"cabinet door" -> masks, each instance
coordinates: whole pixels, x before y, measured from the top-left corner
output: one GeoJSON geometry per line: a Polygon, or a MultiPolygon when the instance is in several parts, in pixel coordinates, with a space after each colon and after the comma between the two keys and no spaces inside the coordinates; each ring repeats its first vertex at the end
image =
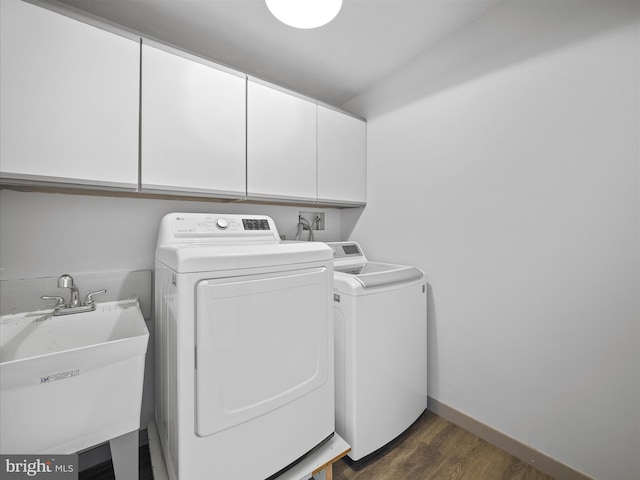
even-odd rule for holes
{"type": "Polygon", "coordinates": [[[249,197],[262,198],[266,197],[310,201],[316,201],[316,117],[317,105],[307,100],[249,81],[248,85],[247,172],[247,193],[249,197]]]}
{"type": "Polygon", "coordinates": [[[246,157],[245,153],[246,113],[246,79],[193,60],[149,46],[142,45],[141,178],[143,189],[207,193],[244,199],[246,186],[246,157]]]}
{"type": "Polygon", "coordinates": [[[2,178],[23,181],[38,181],[138,188],[139,43],[30,4],[14,0],[1,0],[1,109],[0,132],[2,178]]]}
{"type": "Polygon", "coordinates": [[[353,204],[364,204],[366,200],[366,123],[361,120],[319,105],[318,110],[318,202],[333,202],[353,204]]]}

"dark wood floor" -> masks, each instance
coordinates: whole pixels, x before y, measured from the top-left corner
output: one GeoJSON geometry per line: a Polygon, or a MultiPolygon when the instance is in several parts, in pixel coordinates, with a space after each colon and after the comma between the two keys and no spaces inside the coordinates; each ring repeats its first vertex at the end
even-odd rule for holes
{"type": "MultiPolygon", "coordinates": [[[[357,462],[345,458],[336,463],[333,468],[334,480],[553,480],[553,478],[540,472],[531,466],[433,413],[427,411],[401,436],[379,451],[357,462]]],[[[114,480],[111,462],[106,462],[79,473],[79,480],[114,480]]],[[[151,470],[148,446],[142,446],[140,450],[140,480],[153,480],[151,470]]]]}
{"type": "MultiPolygon", "coordinates": [[[[115,480],[112,462],[108,461],[88,469],[84,470],[79,473],[79,480],[115,480]]],[[[150,455],[148,445],[145,445],[139,448],[139,480],[153,480],[150,455]]]]}
{"type": "Polygon", "coordinates": [[[524,462],[431,412],[427,411],[403,434],[390,444],[378,451],[356,462],[346,458],[336,463],[333,468],[334,480],[506,480],[552,480],[554,479],[524,462]]]}

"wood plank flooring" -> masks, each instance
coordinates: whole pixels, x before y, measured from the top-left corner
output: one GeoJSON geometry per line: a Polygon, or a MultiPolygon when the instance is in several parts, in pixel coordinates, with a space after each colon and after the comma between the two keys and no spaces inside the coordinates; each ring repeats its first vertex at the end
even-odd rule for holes
{"type": "Polygon", "coordinates": [[[356,462],[345,458],[336,463],[333,468],[334,480],[554,480],[537,469],[431,412],[427,411],[404,433],[390,444],[369,456],[356,462]]]}
{"type": "MultiPolygon", "coordinates": [[[[93,467],[79,472],[79,480],[115,480],[112,461],[110,460],[93,467]]],[[[150,452],[147,444],[139,448],[139,480],[154,480],[151,465],[150,452]]]]}
{"type": "MultiPolygon", "coordinates": [[[[553,478],[540,472],[536,469],[474,435],[431,412],[427,411],[401,436],[377,452],[357,462],[352,461],[345,457],[333,465],[333,480],[553,480],[553,478]]],[[[79,473],[79,480],[114,480],[112,465],[110,461],[79,473]]],[[[140,480],[152,480],[150,461],[148,446],[140,447],[140,480]]]]}

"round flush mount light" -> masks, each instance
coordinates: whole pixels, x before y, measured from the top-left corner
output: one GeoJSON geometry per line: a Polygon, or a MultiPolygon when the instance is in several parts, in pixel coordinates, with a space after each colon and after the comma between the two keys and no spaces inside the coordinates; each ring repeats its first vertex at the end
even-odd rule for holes
{"type": "Polygon", "coordinates": [[[328,23],[336,17],[340,10],[342,5],[342,0],[265,0],[267,6],[270,11],[277,19],[286,24],[293,27],[303,29],[309,29],[319,27],[328,23]]]}

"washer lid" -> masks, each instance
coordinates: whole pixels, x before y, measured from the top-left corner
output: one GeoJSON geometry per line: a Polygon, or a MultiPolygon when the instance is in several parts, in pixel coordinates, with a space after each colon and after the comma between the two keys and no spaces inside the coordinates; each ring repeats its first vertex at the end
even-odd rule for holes
{"type": "Polygon", "coordinates": [[[364,289],[401,284],[423,279],[424,273],[417,267],[370,262],[357,265],[334,266],[336,285],[342,280],[355,279],[364,289]]]}
{"type": "Polygon", "coordinates": [[[342,287],[351,291],[379,287],[397,285],[423,279],[424,273],[418,267],[374,262],[369,262],[358,243],[351,241],[345,242],[327,242],[333,251],[334,261],[334,278],[337,289],[342,287]]]}

